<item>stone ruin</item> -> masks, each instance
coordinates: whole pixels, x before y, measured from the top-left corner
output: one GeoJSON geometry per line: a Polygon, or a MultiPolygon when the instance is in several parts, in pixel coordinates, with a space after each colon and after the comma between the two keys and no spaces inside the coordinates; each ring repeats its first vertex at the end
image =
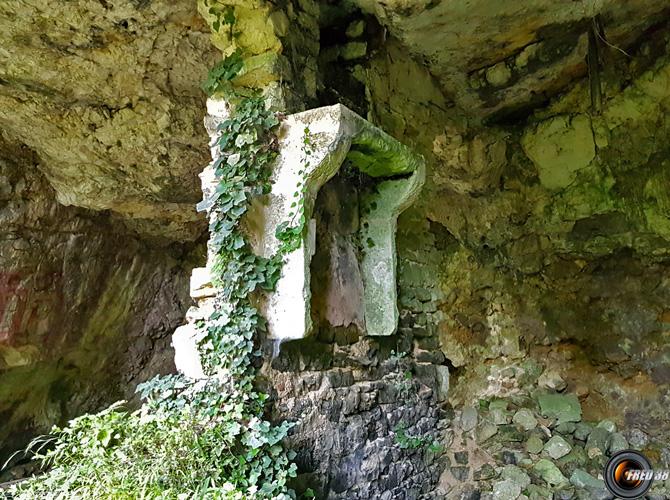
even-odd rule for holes
{"type": "MultiPolygon", "coordinates": [[[[347,163],[370,180],[358,195],[358,220],[353,221],[354,232],[346,237],[344,252],[333,247],[340,266],[348,269],[348,275],[334,285],[335,290],[324,294],[326,302],[346,296],[350,307],[325,307],[327,320],[335,327],[355,324],[362,334],[372,336],[391,336],[397,331],[398,321],[395,236],[398,216],[417,198],[425,179],[424,159],[343,105],[338,104],[290,115],[281,122],[279,133],[279,155],[271,176],[272,188],[270,193],[252,204],[243,222],[254,252],[265,257],[273,255],[280,246],[274,230],[281,222],[290,220],[296,203],[303,204],[307,222],[300,247],[286,255],[282,273],[275,290],[257,297],[259,309],[267,321],[268,337],[278,343],[308,337],[314,330],[310,265],[319,245],[342,246],[343,238],[317,240],[318,224],[314,209],[320,191],[347,163]],[[310,138],[309,160],[303,146],[306,133],[310,138]],[[296,193],[296,186],[301,183],[307,188],[296,193]]],[[[175,363],[179,371],[192,378],[204,378],[197,347],[200,337],[194,322],[210,315],[216,293],[209,272],[214,257],[209,251],[207,267],[194,269],[191,278],[191,295],[198,305],[187,312],[187,323],[174,332],[175,363]]],[[[230,113],[226,101],[209,99],[206,126],[211,139],[213,160],[217,160],[218,150],[214,146],[217,127],[230,113]]],[[[205,196],[215,188],[216,182],[211,163],[200,175],[205,196]]],[[[345,195],[334,201],[336,205],[351,204],[356,191],[344,180],[345,195]]]]}

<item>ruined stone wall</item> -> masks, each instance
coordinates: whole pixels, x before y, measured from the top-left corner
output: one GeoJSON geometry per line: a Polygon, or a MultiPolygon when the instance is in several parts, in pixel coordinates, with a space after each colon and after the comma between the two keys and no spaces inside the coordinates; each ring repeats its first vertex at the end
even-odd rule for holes
{"type": "Polygon", "coordinates": [[[298,492],[311,488],[319,498],[438,498],[445,493],[437,487],[444,466],[446,430],[448,421],[445,411],[449,385],[449,371],[435,341],[431,343],[426,328],[414,326],[428,321],[422,304],[404,304],[401,310],[403,327],[400,334],[388,337],[369,337],[355,320],[341,323],[339,316],[322,314],[324,307],[347,309],[363,306],[362,298],[346,288],[359,280],[356,263],[347,258],[349,244],[357,251],[356,231],[358,223],[357,190],[351,179],[345,182],[338,175],[321,189],[316,207],[317,227],[325,228],[317,236],[317,254],[312,262],[312,299],[315,330],[309,339],[269,345],[266,353],[269,359],[262,372],[268,392],[272,395],[273,417],[297,422],[287,444],[298,453],[296,461],[300,472],[294,486],[298,492]],[[414,352],[415,343],[423,347],[419,352],[414,352]]]}

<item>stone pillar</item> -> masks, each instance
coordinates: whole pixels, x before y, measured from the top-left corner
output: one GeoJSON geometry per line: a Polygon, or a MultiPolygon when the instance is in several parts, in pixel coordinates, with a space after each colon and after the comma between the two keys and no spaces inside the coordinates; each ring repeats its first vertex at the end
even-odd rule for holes
{"type": "Polygon", "coordinates": [[[362,247],[361,268],[363,274],[366,330],[368,335],[386,336],[394,334],[397,328],[398,320],[396,273],[397,262],[396,241],[397,217],[416,199],[425,180],[425,170],[419,167],[408,179],[388,180],[381,182],[362,198],[360,239],[362,247]]]}

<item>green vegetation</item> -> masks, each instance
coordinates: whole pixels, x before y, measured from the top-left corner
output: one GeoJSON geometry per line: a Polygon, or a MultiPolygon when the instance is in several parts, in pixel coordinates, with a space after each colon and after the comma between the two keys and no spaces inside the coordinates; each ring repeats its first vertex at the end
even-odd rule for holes
{"type": "Polygon", "coordinates": [[[294,195],[295,200],[291,205],[292,210],[289,214],[292,220],[282,222],[276,229],[275,236],[281,243],[280,254],[286,254],[300,247],[306,223],[305,206],[306,194],[307,188],[304,176],[311,163],[310,158],[313,152],[312,147],[312,138],[309,128],[305,126],[301,150],[304,159],[303,168],[297,172],[299,175],[303,175],[303,179],[297,183],[294,195]]]}
{"type": "Polygon", "coordinates": [[[231,81],[239,72],[243,66],[243,61],[240,50],[237,50],[229,56],[225,58],[214,66],[208,73],[206,80],[202,83],[201,87],[209,96],[219,92],[228,92],[232,91],[232,85],[231,81]]]}
{"type": "MultiPolygon", "coordinates": [[[[266,108],[262,97],[235,97],[236,107],[232,117],[220,124],[218,143],[221,155],[212,164],[219,185],[198,207],[208,212],[210,223],[210,248],[216,255],[213,272],[218,291],[217,304],[211,317],[200,324],[205,336],[199,346],[208,380],[195,382],[178,375],[155,378],[139,388],[145,402],[138,411],[126,411],[120,402],[98,414],[79,417],[63,428],[55,428],[44,451],[37,450],[36,456],[50,472],[17,485],[12,492],[18,498],[209,498],[213,499],[272,498],[292,498],[285,482],[296,473],[292,452],[287,452],[280,444],[293,424],[273,425],[264,419],[264,404],[267,398],[254,387],[256,373],[254,362],[258,355],[258,334],[264,330],[264,321],[250,301],[250,295],[259,290],[271,290],[279,278],[285,253],[300,244],[299,236],[304,227],[304,208],[298,208],[298,224],[284,223],[279,233],[285,243],[277,254],[268,259],[253,254],[239,226],[252,198],[269,193],[270,168],[277,155],[277,116],[266,108]]],[[[214,68],[205,86],[209,92],[230,91],[232,79],[242,67],[240,53],[236,52],[214,68]]]]}
{"type": "Polygon", "coordinates": [[[442,451],[442,446],[435,440],[427,436],[414,436],[407,434],[407,425],[403,422],[401,422],[393,429],[394,433],[394,438],[397,445],[402,449],[412,449],[427,448],[428,450],[436,453],[442,451]]]}

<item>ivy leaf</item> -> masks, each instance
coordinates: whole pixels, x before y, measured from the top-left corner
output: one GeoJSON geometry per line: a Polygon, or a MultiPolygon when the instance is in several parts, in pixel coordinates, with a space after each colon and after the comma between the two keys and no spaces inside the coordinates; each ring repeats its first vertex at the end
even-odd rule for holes
{"type": "Polygon", "coordinates": [[[236,19],[234,13],[234,7],[228,7],[224,13],[223,19],[224,23],[232,26],[235,23],[236,19]]]}
{"type": "Polygon", "coordinates": [[[241,155],[240,153],[234,153],[236,154],[232,154],[227,157],[226,162],[227,164],[233,167],[237,165],[240,161],[241,155]]]}

